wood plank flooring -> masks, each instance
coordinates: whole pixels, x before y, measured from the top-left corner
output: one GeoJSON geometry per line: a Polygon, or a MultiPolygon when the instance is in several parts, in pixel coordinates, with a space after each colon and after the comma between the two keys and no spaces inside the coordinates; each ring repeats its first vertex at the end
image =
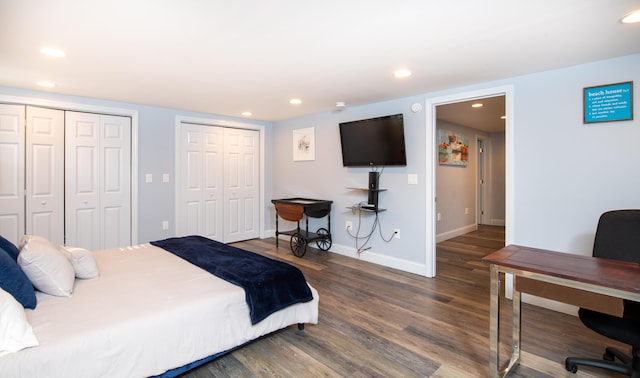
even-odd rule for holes
{"type": "MultiPolygon", "coordinates": [[[[286,242],[281,242],[279,249],[275,248],[275,239],[253,240],[234,244],[239,247],[292,263],[302,270],[310,284],[318,290],[320,297],[319,324],[306,326],[303,332],[292,326],[261,339],[185,374],[189,378],[220,377],[486,377],[488,373],[489,341],[489,269],[479,259],[504,245],[504,227],[481,226],[477,231],[437,244],[437,278],[428,278],[310,248],[303,258],[293,257],[286,242]]],[[[569,355],[601,357],[605,345],[618,345],[585,328],[576,317],[524,304],[522,311],[522,360],[511,377],[616,377],[620,375],[582,366],[576,375],[564,370],[564,358],[569,355]]],[[[503,310],[504,330],[509,330],[508,310],[503,310]]],[[[510,342],[506,336],[503,344],[510,342]]],[[[506,357],[506,345],[502,356],[506,357]]]]}

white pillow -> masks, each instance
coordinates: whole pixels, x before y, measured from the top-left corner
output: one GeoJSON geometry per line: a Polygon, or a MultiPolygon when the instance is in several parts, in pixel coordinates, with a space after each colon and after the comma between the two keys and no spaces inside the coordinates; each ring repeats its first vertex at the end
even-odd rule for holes
{"type": "Polygon", "coordinates": [[[49,244],[51,244],[49,240],[44,237],[37,235],[24,235],[19,242],[18,247],[20,251],[28,241],[36,241],[40,243],[49,244]]]}
{"type": "Polygon", "coordinates": [[[12,295],[0,289],[0,356],[11,353],[16,352],[25,348],[40,345],[33,332],[33,330],[27,319],[24,308],[15,299],[12,295]]]}
{"type": "Polygon", "coordinates": [[[59,250],[64,253],[71,263],[75,272],[75,277],[82,279],[91,279],[99,276],[99,271],[95,259],[90,251],[79,247],[61,246],[59,250]]]}
{"type": "Polygon", "coordinates": [[[19,253],[17,262],[36,289],[50,295],[59,296],[70,296],[72,292],[75,279],[75,273],[72,265],[65,255],[61,252],[46,239],[39,237],[26,237],[26,240],[19,253]]]}

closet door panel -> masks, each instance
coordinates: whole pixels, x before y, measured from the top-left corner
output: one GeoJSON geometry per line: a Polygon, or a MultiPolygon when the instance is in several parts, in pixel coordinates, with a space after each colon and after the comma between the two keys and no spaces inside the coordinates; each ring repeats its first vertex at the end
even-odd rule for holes
{"type": "Polygon", "coordinates": [[[99,164],[100,140],[100,116],[95,114],[72,112],[66,112],[65,139],[66,144],[65,153],[65,164],[66,168],[65,181],[65,212],[66,244],[93,250],[101,248],[100,225],[100,168],[99,164]]]}
{"type": "Polygon", "coordinates": [[[201,149],[202,131],[200,126],[194,125],[183,125],[180,130],[180,142],[181,151],[177,154],[181,164],[176,170],[178,185],[178,196],[181,202],[177,208],[179,221],[176,221],[176,231],[177,235],[181,235],[200,234],[201,222],[201,199],[202,195],[201,182],[201,167],[202,153],[201,149]]]}
{"type": "Polygon", "coordinates": [[[183,220],[179,224],[181,227],[181,233],[177,235],[200,235],[200,218],[201,220],[200,211],[200,201],[191,201],[184,204],[183,220]]]}
{"type": "Polygon", "coordinates": [[[244,134],[242,138],[243,148],[241,157],[243,161],[242,163],[244,176],[243,177],[243,208],[244,212],[243,225],[243,232],[247,235],[251,235],[256,238],[259,234],[259,185],[258,136],[258,132],[249,132],[244,134]]]}
{"type": "Polygon", "coordinates": [[[70,245],[85,248],[91,250],[100,249],[96,234],[99,229],[99,218],[98,209],[94,207],[84,207],[66,211],[66,218],[74,220],[72,224],[66,223],[67,244],[70,245]]]}
{"type": "Polygon", "coordinates": [[[204,190],[202,199],[204,208],[204,217],[203,222],[204,226],[203,235],[212,239],[221,241],[223,237],[222,208],[223,186],[222,187],[223,176],[222,172],[223,168],[223,128],[211,126],[201,126],[203,131],[204,138],[202,147],[205,159],[204,170],[200,173],[203,177],[204,190]]]}
{"type": "Polygon", "coordinates": [[[225,201],[225,225],[228,227],[225,232],[225,242],[231,242],[259,237],[259,172],[258,168],[259,162],[259,132],[254,130],[226,128],[224,136],[225,144],[225,191],[224,195],[225,201]]]}
{"type": "Polygon", "coordinates": [[[64,112],[59,110],[41,108],[28,106],[26,110],[26,174],[25,178],[26,196],[26,233],[43,236],[56,245],[64,244],[64,112]]]}
{"type": "MultiPolygon", "coordinates": [[[[183,195],[185,199],[185,205],[183,208],[186,222],[179,222],[180,226],[185,225],[182,231],[182,235],[200,234],[201,224],[201,200],[202,194],[200,182],[201,178],[200,172],[201,170],[201,155],[199,143],[196,145],[192,144],[188,147],[193,150],[187,151],[186,162],[186,169],[183,171],[186,176],[186,187],[184,188],[183,195]]],[[[188,139],[193,143],[200,140],[200,134],[197,138],[191,131],[188,139]]]]}
{"type": "Polygon", "coordinates": [[[222,129],[218,127],[189,124],[181,124],[180,129],[180,140],[177,155],[178,186],[177,231],[178,235],[196,234],[221,241],[222,231],[221,213],[222,149],[221,143],[222,129]]]}
{"type": "Polygon", "coordinates": [[[16,245],[25,232],[24,176],[25,168],[25,107],[21,105],[10,105],[0,104],[0,234],[16,245]]]}
{"type": "Polygon", "coordinates": [[[100,210],[102,217],[100,233],[102,241],[102,248],[108,248],[126,246],[131,244],[131,205],[130,201],[131,197],[131,133],[130,118],[125,117],[101,115],[100,120],[100,129],[101,133],[100,146],[100,154],[101,170],[98,174],[100,178],[100,210]]]}

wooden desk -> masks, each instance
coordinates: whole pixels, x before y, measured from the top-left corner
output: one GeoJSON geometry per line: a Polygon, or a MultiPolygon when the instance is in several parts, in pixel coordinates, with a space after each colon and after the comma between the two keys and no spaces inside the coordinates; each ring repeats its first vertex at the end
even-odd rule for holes
{"type": "Polygon", "coordinates": [[[516,288],[517,277],[523,277],[618,298],[640,301],[640,264],[551,251],[514,245],[510,245],[483,258],[483,262],[490,264],[491,287],[490,292],[490,350],[489,377],[502,377],[508,374],[520,359],[521,303],[521,294],[516,288]],[[512,308],[512,352],[509,362],[499,371],[499,322],[501,273],[509,273],[514,275],[514,286],[512,308]]]}

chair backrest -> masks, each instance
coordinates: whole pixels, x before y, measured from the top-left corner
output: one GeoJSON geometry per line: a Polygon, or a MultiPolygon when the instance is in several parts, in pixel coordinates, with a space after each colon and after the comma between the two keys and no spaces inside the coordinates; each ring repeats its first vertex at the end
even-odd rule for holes
{"type": "Polygon", "coordinates": [[[593,250],[593,256],[618,260],[640,263],[640,210],[614,210],[602,214],[599,220],[596,232],[593,250]]]}

